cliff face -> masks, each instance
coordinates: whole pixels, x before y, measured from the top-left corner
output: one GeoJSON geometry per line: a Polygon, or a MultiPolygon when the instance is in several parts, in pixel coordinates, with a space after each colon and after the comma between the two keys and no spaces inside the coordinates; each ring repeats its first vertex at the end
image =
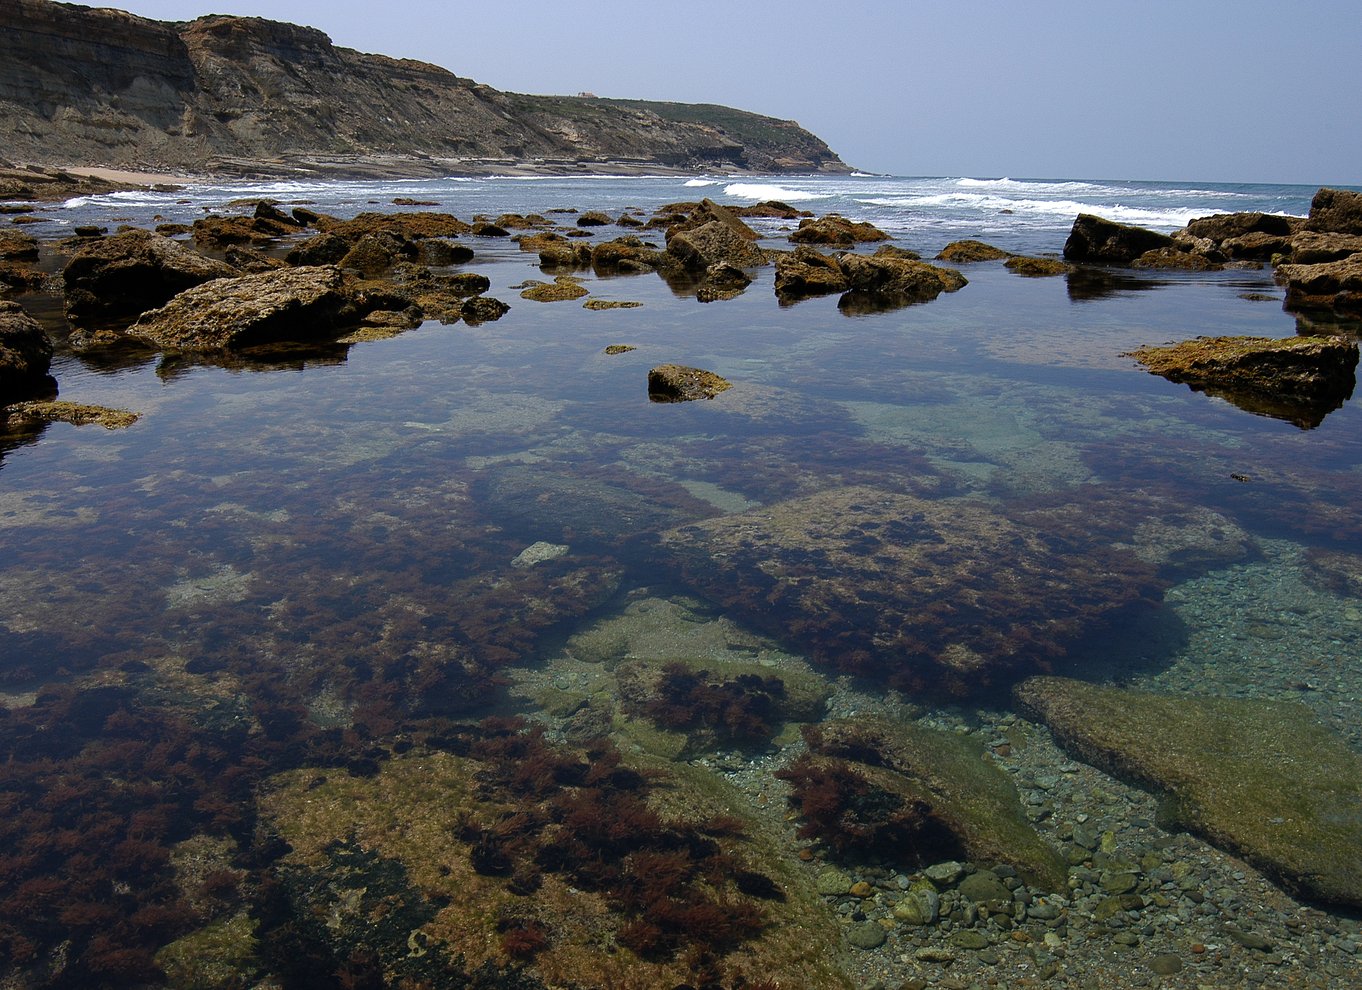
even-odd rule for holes
{"type": "Polygon", "coordinates": [[[459,161],[511,160],[567,169],[601,161],[634,161],[681,168],[744,168],[759,171],[846,171],[846,167],[823,142],[796,124],[722,107],[502,93],[430,64],[365,54],[334,46],[319,30],[255,18],[211,16],[185,23],[151,21],[118,11],[36,0],[5,0],[0,6],[0,153],[14,158],[63,164],[224,171],[276,166],[373,167],[374,159],[387,159],[389,171],[457,172],[459,161]]]}

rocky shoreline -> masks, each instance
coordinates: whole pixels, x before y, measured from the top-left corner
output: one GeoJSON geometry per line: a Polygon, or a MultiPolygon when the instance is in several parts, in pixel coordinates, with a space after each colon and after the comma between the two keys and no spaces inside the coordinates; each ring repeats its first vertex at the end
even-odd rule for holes
{"type": "MultiPolygon", "coordinates": [[[[1204,699],[1194,676],[1176,685],[1177,703],[1141,684],[1099,689],[1062,674],[1091,675],[1065,648],[1101,623],[1174,589],[1179,607],[1217,608],[1223,576],[1255,565],[1257,542],[1219,511],[1125,490],[1116,509],[1094,485],[1016,504],[848,482],[742,509],[669,501],[532,462],[491,465],[481,482],[500,516],[547,532],[488,580],[458,586],[459,595],[486,596],[498,637],[485,654],[402,658],[401,695],[367,702],[254,781],[250,830],[207,789],[195,812],[230,819],[238,832],[202,830],[150,863],[197,904],[194,929],[137,949],[179,987],[271,980],[292,953],[333,967],[351,983],[460,979],[521,988],[562,985],[589,971],[619,984],[910,988],[1340,986],[1359,979],[1357,757],[1331,717],[1279,698],[1204,699]],[[543,663],[524,667],[525,640],[587,614],[617,593],[609,552],[643,534],[652,567],[726,608],[720,619],[698,600],[650,589],[629,589],[543,663]],[[519,716],[465,725],[438,707],[455,693],[466,706],[508,680],[519,716]],[[966,702],[1017,680],[1021,714],[966,702]],[[1214,722],[1233,752],[1198,751],[1198,731],[1214,722]],[[799,656],[738,621],[801,644],[799,656]],[[641,530],[623,534],[601,524],[619,517],[641,530]],[[1267,740],[1231,730],[1271,724],[1267,740]]],[[[0,302],[0,371],[8,436],[56,419],[127,426],[113,411],[11,399],[50,398],[53,345],[94,361],[126,354],[245,367],[438,323],[488,324],[517,306],[587,306],[602,277],[655,277],[697,306],[730,303],[765,269],[778,306],[834,294],[843,313],[894,310],[969,289],[962,267],[1004,261],[1018,274],[1062,276],[1098,263],[1259,264],[1235,238],[1282,237],[1294,267],[1345,265],[1347,197],[1322,190],[1320,210],[1288,235],[1248,229],[1267,221],[1216,218],[1226,235],[1159,239],[1079,219],[1067,259],[1019,259],[969,240],[926,262],[869,225],[771,202],[740,208],[705,200],[640,211],[455,217],[435,210],[324,216],[303,205],[258,200],[162,230],[92,230],[55,244],[12,230],[0,234],[0,276],[19,302],[0,302]],[[512,245],[551,280],[525,280],[509,306],[475,268],[486,245],[512,245]],[[60,301],[63,316],[25,307],[37,289],[60,301]],[[752,216],[779,218],[783,244],[752,229],[752,216]]],[[[759,413],[764,396],[700,368],[665,363],[637,385],[668,399],[759,413]]],[[[267,752],[314,715],[282,710],[241,745],[267,752]]],[[[60,694],[31,699],[35,727],[62,723],[60,694]]],[[[1298,375],[1253,381],[1259,393],[1311,391],[1298,375]]],[[[1349,588],[1348,562],[1319,558],[1318,569],[1349,588]]],[[[1350,313],[1348,289],[1318,297],[1335,317],[1350,313]]],[[[136,662],[119,671],[120,691],[146,672],[136,662]]],[[[59,977],[60,953],[32,954],[59,977]]],[[[434,522],[466,523],[442,502],[434,522]]],[[[210,596],[211,575],[182,594],[210,596]]]]}

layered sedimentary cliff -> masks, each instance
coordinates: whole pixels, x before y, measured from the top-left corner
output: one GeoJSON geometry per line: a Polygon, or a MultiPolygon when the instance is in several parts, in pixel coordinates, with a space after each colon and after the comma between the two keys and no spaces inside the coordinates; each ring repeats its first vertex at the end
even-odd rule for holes
{"type": "Polygon", "coordinates": [[[577,170],[610,160],[682,168],[732,168],[765,171],[846,171],[846,167],[826,144],[794,123],[721,107],[575,97],[541,97],[504,93],[429,64],[336,48],[320,30],[254,18],[208,16],[189,22],[157,22],[119,11],[37,0],[6,0],[0,7],[0,148],[8,158],[62,164],[225,171],[302,167],[356,172],[370,170],[443,173],[510,161],[548,169],[577,170]]]}

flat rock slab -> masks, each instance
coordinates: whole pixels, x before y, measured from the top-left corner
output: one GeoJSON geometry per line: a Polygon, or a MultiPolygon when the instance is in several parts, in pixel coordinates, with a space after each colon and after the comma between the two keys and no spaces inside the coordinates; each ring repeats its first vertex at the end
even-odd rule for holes
{"type": "Polygon", "coordinates": [[[1248,411],[1288,420],[1307,429],[1315,425],[1352,395],[1359,353],[1356,341],[1338,337],[1301,336],[1289,338],[1223,337],[1200,337],[1172,345],[1142,347],[1128,354],[1156,375],[1223,398],[1248,411]]]}
{"type": "Polygon", "coordinates": [[[1304,705],[1241,699],[1168,696],[1104,687],[1064,678],[1040,677],[1025,681],[1015,689],[1020,704],[1048,725],[1062,745],[1080,759],[1166,793],[1165,813],[1171,823],[1201,834],[1214,844],[1241,855],[1303,895],[1323,902],[1362,908],[1362,758],[1317,721],[1304,705]]]}
{"type": "Polygon", "coordinates": [[[1062,653],[1066,642],[1115,609],[1158,593],[1157,568],[1127,549],[1070,537],[1083,526],[1083,508],[1045,517],[1046,530],[1009,516],[987,501],[964,498],[932,499],[858,486],[828,491],[666,531],[659,537],[664,564],[700,592],[826,665],[848,672],[880,678],[905,689],[969,693],[1008,673],[1062,653]]]}

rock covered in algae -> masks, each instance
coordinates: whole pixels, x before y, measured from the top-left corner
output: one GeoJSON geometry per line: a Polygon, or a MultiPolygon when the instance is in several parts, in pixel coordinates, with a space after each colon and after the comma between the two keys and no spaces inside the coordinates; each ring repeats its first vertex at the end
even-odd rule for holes
{"type": "Polygon", "coordinates": [[[935,259],[957,263],[969,263],[1005,259],[1011,257],[1010,252],[978,240],[967,239],[950,242],[938,254],[935,259]]]}
{"type": "Polygon", "coordinates": [[[912,843],[884,850],[885,855],[910,861],[927,858],[950,859],[960,855],[982,865],[1006,864],[1015,868],[1032,884],[1051,890],[1065,890],[1066,868],[1061,859],[1026,820],[1020,796],[1007,773],[985,757],[981,744],[966,737],[905,722],[863,718],[825,723],[805,731],[813,762],[809,768],[825,773],[851,773],[883,794],[880,800],[854,800],[838,811],[837,824],[862,824],[872,808],[897,803],[899,808],[908,809],[918,820],[912,843]]]}
{"type": "Polygon", "coordinates": [[[0,411],[0,421],[8,420],[12,424],[63,422],[77,426],[97,424],[111,430],[129,427],[140,418],[139,414],[130,411],[60,400],[33,400],[13,404],[0,411]]]}
{"type": "Polygon", "coordinates": [[[683,402],[710,398],[732,387],[731,383],[715,373],[702,369],[674,364],[663,364],[651,369],[648,374],[648,391],[650,400],[657,402],[683,402]]]}
{"type": "MultiPolygon", "coordinates": [[[[478,974],[469,986],[676,986],[693,977],[697,963],[729,987],[764,979],[790,986],[839,989],[850,985],[837,969],[838,926],[776,830],[741,815],[741,800],[722,779],[687,766],[668,769],[666,787],[651,787],[652,769],[590,764],[560,747],[549,769],[562,780],[519,773],[520,767],[545,754],[537,748],[517,762],[490,762],[476,753],[493,732],[462,735],[473,754],[419,748],[386,761],[372,777],[313,767],[280,775],[263,799],[263,820],[292,847],[277,866],[289,909],[281,934],[295,933],[345,959],[361,950],[388,986],[404,981],[461,986],[460,975],[478,974]],[[609,845],[615,852],[598,863],[564,856],[576,844],[609,845]],[[760,927],[735,938],[738,922],[760,916],[760,927]],[[649,905],[639,901],[645,889],[668,891],[649,905]]],[[[262,939],[278,941],[280,934],[261,932],[262,939]]]]}
{"type": "Polygon", "coordinates": [[[335,338],[358,322],[361,311],[340,270],[333,266],[317,266],[266,272],[237,278],[222,278],[191,288],[174,297],[164,307],[145,313],[128,332],[161,347],[182,350],[210,350],[241,347],[284,341],[335,338]]]}
{"type": "Polygon", "coordinates": [[[1168,346],[1146,346],[1129,353],[1152,373],[1226,399],[1246,410],[1289,420],[1303,427],[1316,426],[1328,412],[1339,407],[1352,394],[1359,353],[1356,341],[1338,337],[1297,337],[1284,339],[1222,336],[1197,338],[1168,346]]]}
{"type": "Polygon", "coordinates": [[[941,689],[964,694],[1011,672],[1062,653],[1065,642],[1114,610],[1156,593],[1160,586],[1153,567],[1128,550],[1074,538],[1082,519],[1050,517],[1043,531],[985,501],[966,498],[928,499],[860,485],[822,492],[666,531],[659,540],[664,563],[700,593],[828,665],[843,671],[883,678],[908,690],[941,689]]]}
{"type": "Polygon", "coordinates": [[[1119,775],[1153,787],[1166,794],[1165,813],[1170,820],[1247,859],[1310,899],[1357,908],[1362,902],[1362,758],[1316,720],[1308,708],[1300,704],[1244,699],[1170,696],[1105,687],[1065,678],[1037,677],[1016,687],[1018,701],[1048,726],[1063,745],[1076,756],[1119,775]]]}

